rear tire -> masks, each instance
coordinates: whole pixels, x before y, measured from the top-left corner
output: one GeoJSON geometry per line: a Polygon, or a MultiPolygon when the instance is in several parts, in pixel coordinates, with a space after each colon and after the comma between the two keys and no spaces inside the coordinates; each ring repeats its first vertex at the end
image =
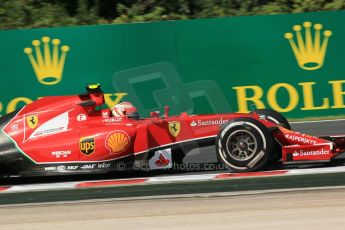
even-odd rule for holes
{"type": "Polygon", "coordinates": [[[273,139],[267,128],[260,122],[251,118],[236,118],[227,123],[219,133],[216,139],[216,150],[218,159],[228,167],[232,172],[245,172],[256,171],[262,168],[268,161],[272,153],[273,145],[273,139]]]}

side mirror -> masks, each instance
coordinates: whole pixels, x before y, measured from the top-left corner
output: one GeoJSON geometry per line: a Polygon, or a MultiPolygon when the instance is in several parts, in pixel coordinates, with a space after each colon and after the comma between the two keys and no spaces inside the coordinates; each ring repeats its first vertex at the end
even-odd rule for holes
{"type": "Polygon", "coordinates": [[[88,101],[83,101],[77,104],[84,107],[93,106],[96,104],[93,100],[86,100],[88,101]]]}
{"type": "Polygon", "coordinates": [[[165,118],[169,117],[170,106],[169,108],[169,106],[165,106],[164,110],[165,112],[164,111],[164,116],[165,118]]]}

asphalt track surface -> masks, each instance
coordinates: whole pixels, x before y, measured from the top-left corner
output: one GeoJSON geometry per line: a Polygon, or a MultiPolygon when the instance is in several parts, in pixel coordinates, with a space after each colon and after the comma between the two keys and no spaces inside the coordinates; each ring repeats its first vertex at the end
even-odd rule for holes
{"type": "Polygon", "coordinates": [[[336,120],[328,120],[320,121],[300,122],[292,122],[291,125],[293,130],[304,133],[317,136],[332,135],[340,135],[344,134],[345,136],[345,119],[340,119],[336,120]]]}
{"type": "Polygon", "coordinates": [[[180,198],[145,200],[111,201],[112,200],[99,202],[44,205],[30,205],[6,207],[0,207],[0,216],[1,230],[15,230],[60,229],[81,229],[85,230],[104,229],[140,229],[144,230],[165,229],[245,229],[261,230],[274,229],[286,230],[295,229],[314,230],[335,229],[344,229],[345,223],[344,213],[345,207],[345,189],[330,189],[328,190],[317,190],[277,193],[208,197],[180,198]]]}

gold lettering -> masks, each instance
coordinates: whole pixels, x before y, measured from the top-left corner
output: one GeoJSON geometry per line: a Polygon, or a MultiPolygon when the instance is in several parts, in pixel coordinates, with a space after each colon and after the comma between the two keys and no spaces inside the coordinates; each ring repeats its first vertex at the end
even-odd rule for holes
{"type": "Polygon", "coordinates": [[[299,98],[297,90],[291,85],[286,83],[279,83],[274,85],[268,90],[267,97],[267,101],[271,108],[279,112],[288,112],[293,110],[298,104],[299,98]],[[286,89],[289,95],[289,101],[288,105],[284,108],[283,108],[278,104],[277,99],[277,91],[281,88],[282,88],[286,89]]]}
{"type": "Polygon", "coordinates": [[[344,96],[345,92],[343,89],[343,83],[345,83],[345,80],[340,80],[336,81],[328,81],[328,84],[329,82],[332,86],[333,92],[334,105],[330,107],[332,108],[345,108],[344,101],[344,96]]]}
{"type": "Polygon", "coordinates": [[[323,104],[320,106],[316,106],[315,107],[314,102],[313,85],[315,85],[315,82],[300,82],[302,83],[297,83],[302,86],[303,93],[304,107],[301,108],[301,110],[314,110],[325,109],[329,108],[329,99],[327,98],[323,98],[323,104]]]}
{"type": "Polygon", "coordinates": [[[236,91],[238,106],[238,112],[243,113],[249,113],[248,104],[249,101],[255,104],[258,109],[266,108],[265,107],[265,106],[261,99],[263,95],[263,89],[258,86],[237,86],[239,87],[234,87],[232,88],[236,91]],[[248,95],[247,97],[247,90],[252,90],[253,92],[253,96],[249,97],[248,95]]]}
{"type": "Polygon", "coordinates": [[[104,94],[105,100],[105,104],[110,108],[114,108],[112,107],[119,103],[122,98],[128,94],[126,93],[117,93],[113,94],[104,94]],[[114,100],[113,98],[112,100],[113,96],[115,96],[114,100]]]}
{"type": "Polygon", "coordinates": [[[17,105],[22,102],[26,103],[24,104],[29,104],[33,101],[31,99],[24,97],[17,97],[19,98],[15,98],[10,101],[7,106],[6,113],[9,113],[15,111],[17,109],[17,105]]]}

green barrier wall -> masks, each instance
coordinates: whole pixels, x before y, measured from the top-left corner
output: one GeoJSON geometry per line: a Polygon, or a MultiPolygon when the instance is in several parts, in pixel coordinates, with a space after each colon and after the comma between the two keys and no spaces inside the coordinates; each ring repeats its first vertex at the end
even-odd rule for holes
{"type": "Polygon", "coordinates": [[[14,110],[42,96],[51,95],[77,94],[83,92],[85,84],[100,82],[106,94],[107,105],[112,106],[120,100],[131,100],[138,106],[144,116],[150,111],[160,109],[166,104],[172,106],[172,113],[187,111],[193,113],[208,113],[232,111],[248,112],[253,107],[270,107],[279,111],[291,118],[343,115],[345,106],[345,28],[342,24],[345,20],[345,11],[330,12],[309,13],[286,15],[254,16],[229,18],[114,25],[70,27],[63,28],[19,30],[0,31],[0,70],[1,80],[0,107],[2,115],[14,110]]]}

